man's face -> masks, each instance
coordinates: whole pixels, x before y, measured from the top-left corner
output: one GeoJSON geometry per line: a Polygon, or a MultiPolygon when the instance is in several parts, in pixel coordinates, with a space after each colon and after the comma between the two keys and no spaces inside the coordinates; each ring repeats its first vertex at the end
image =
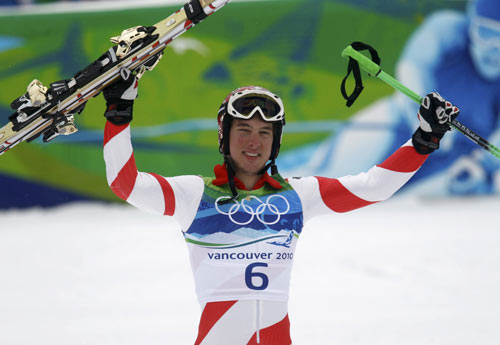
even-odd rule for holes
{"type": "Polygon", "coordinates": [[[237,119],[233,119],[229,134],[230,155],[236,166],[236,174],[255,175],[259,173],[269,159],[271,152],[273,140],[273,124],[262,120],[259,116],[255,116],[249,120],[237,119]]]}

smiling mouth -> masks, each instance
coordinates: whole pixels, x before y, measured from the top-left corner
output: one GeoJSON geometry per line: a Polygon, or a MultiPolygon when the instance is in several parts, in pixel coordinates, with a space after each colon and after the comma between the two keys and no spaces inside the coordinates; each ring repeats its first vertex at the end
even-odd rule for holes
{"type": "Polygon", "coordinates": [[[261,155],[259,153],[255,153],[243,152],[246,156],[253,157],[257,157],[261,155]]]}

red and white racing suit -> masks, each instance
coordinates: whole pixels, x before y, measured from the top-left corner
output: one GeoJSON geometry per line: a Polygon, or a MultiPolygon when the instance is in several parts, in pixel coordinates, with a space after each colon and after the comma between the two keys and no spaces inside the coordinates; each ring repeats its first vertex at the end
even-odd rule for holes
{"type": "Polygon", "coordinates": [[[235,201],[222,205],[220,201],[230,198],[231,194],[227,181],[227,170],[221,164],[215,167],[215,177],[186,176],[166,177],[151,173],[138,172],[135,162],[130,137],[129,125],[117,126],[108,122],[105,129],[104,154],[108,183],[118,197],[147,212],[175,217],[181,227],[188,247],[198,297],[202,310],[198,336],[194,345],[245,345],[252,344],[275,345],[291,345],[287,303],[294,250],[304,224],[316,216],[349,211],[387,199],[406,183],[426,160],[427,156],[417,153],[409,141],[382,163],[361,174],[337,178],[311,177],[284,179],[277,175],[264,174],[253,190],[247,191],[239,180],[235,181],[240,197],[235,201]]]}

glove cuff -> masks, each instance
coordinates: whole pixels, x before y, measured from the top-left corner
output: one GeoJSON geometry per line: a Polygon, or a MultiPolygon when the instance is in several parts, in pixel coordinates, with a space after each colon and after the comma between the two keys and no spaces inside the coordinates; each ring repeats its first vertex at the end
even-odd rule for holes
{"type": "Polygon", "coordinates": [[[107,120],[116,125],[121,125],[126,124],[131,122],[133,118],[133,101],[123,100],[119,100],[119,103],[114,103],[108,102],[106,110],[104,114],[107,120]]]}
{"type": "Polygon", "coordinates": [[[439,149],[439,143],[445,133],[426,132],[419,127],[415,132],[412,137],[412,143],[416,151],[421,154],[426,155],[431,153],[438,149],[439,149]]]}

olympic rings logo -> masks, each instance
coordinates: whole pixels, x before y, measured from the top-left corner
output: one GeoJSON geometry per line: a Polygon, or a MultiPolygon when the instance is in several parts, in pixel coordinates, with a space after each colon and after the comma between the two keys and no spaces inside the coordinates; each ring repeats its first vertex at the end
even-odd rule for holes
{"type": "Polygon", "coordinates": [[[241,225],[248,225],[253,221],[255,217],[262,223],[266,225],[272,225],[278,223],[282,215],[287,214],[290,209],[290,205],[287,199],[280,195],[272,195],[267,198],[266,202],[264,202],[255,196],[251,196],[247,199],[243,199],[241,203],[237,201],[230,207],[228,211],[224,211],[219,208],[219,201],[223,199],[231,199],[227,196],[222,196],[217,199],[215,203],[215,207],[220,214],[227,215],[234,224],[241,225]],[[249,219],[244,222],[240,222],[234,219],[233,215],[234,215],[241,210],[250,215],[249,219]],[[286,206],[286,210],[280,210],[277,205],[273,204],[272,201],[275,197],[283,200],[286,206]],[[271,214],[275,215],[275,219],[269,222],[264,219],[263,215],[267,209],[271,214]],[[257,200],[260,203],[255,210],[245,202],[253,199],[257,200]]]}

